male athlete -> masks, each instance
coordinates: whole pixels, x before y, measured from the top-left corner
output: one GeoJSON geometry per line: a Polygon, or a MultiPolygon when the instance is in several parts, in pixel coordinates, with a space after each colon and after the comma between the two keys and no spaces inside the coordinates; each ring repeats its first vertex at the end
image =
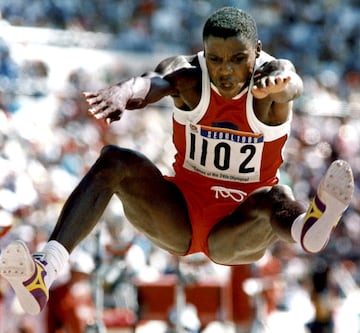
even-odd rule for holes
{"type": "Polygon", "coordinates": [[[300,243],[305,252],[316,253],[325,247],[333,229],[350,203],[354,186],[351,168],[345,161],[335,161],[327,171],[307,212],[294,198],[289,188],[278,184],[278,172],[282,162],[283,149],[289,135],[293,101],[302,93],[302,82],[290,61],[276,59],[262,51],[262,45],[258,38],[255,20],[244,11],[230,6],[217,10],[206,22],[203,31],[204,51],[191,56],[178,56],[162,61],[154,71],[125,81],[93,93],[84,93],[92,116],[110,123],[120,118],[124,110],[140,109],[169,95],[174,100],[173,126],[173,138],[176,151],[173,176],[163,176],[154,164],[138,152],[114,146],[104,146],[98,159],[67,200],[48,242],[41,253],[31,255],[23,242],[17,241],[9,245],[3,252],[0,264],[0,272],[13,287],[25,311],[37,315],[44,307],[48,298],[48,290],[75,246],[91,232],[114,194],[121,200],[127,219],[157,245],[175,255],[185,255],[202,251],[214,262],[225,265],[234,265],[254,262],[263,256],[266,249],[277,240],[300,243]]]}

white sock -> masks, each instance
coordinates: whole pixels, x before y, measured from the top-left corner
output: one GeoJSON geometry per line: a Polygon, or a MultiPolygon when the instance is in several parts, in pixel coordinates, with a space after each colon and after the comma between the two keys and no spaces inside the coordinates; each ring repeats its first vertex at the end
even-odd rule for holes
{"type": "Polygon", "coordinates": [[[306,213],[302,213],[304,214],[299,215],[294,221],[291,228],[291,235],[294,241],[298,243],[300,243],[302,230],[304,219],[306,213]]]}
{"type": "Polygon", "coordinates": [[[54,240],[50,240],[44,247],[40,253],[35,253],[34,257],[40,261],[44,260],[48,263],[44,266],[47,273],[44,279],[44,281],[48,289],[49,289],[52,284],[67,262],[69,258],[69,254],[63,245],[58,242],[54,240]]]}

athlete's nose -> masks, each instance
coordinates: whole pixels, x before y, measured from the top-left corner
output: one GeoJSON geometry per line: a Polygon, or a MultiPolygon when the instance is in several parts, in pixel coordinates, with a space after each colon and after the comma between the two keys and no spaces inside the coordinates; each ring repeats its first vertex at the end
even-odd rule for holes
{"type": "Polygon", "coordinates": [[[223,75],[226,74],[228,75],[229,74],[233,73],[233,68],[232,64],[228,62],[224,62],[221,67],[220,70],[223,75]]]}

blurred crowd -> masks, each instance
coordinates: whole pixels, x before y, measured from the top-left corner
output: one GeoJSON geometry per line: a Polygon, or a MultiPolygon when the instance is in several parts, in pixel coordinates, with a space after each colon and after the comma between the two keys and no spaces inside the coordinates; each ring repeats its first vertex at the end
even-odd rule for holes
{"type": "MultiPolygon", "coordinates": [[[[266,293],[262,295],[267,302],[268,313],[281,309],[301,314],[309,333],[333,332],[340,333],[359,332],[360,326],[354,319],[360,311],[350,303],[352,294],[357,291],[360,280],[360,224],[359,211],[360,135],[358,118],[360,113],[360,70],[358,60],[360,53],[360,2],[356,0],[278,1],[256,0],[221,1],[189,0],[160,0],[112,1],[1,0],[0,5],[1,25],[105,33],[111,37],[103,51],[122,55],[125,51],[128,56],[115,63],[104,65],[96,70],[84,66],[81,61],[70,69],[57,58],[55,66],[64,67],[65,79],[54,89],[51,83],[55,63],[39,53],[38,59],[14,56],[16,46],[8,35],[0,41],[0,229],[12,226],[11,232],[0,240],[1,249],[14,238],[23,238],[35,251],[46,240],[67,197],[80,179],[96,159],[102,146],[111,143],[142,151],[166,173],[170,172],[173,150],[171,138],[171,103],[166,99],[142,112],[128,112],[120,122],[108,127],[89,118],[81,92],[98,88],[154,67],[158,53],[189,53],[201,49],[201,31],[204,20],[215,9],[223,5],[236,5],[252,13],[258,22],[259,34],[265,50],[274,55],[292,60],[304,80],[305,94],[296,102],[292,136],[284,154],[285,160],[280,180],[292,187],[297,198],[305,203],[314,195],[318,182],[332,160],[342,158],[352,164],[356,185],[353,201],[325,251],[320,256],[309,256],[292,246],[275,246],[263,261],[250,268],[254,278],[277,277],[272,280],[280,291],[277,295],[266,293]],[[313,310],[305,314],[304,308],[313,310]],[[141,53],[143,58],[134,60],[141,53]]],[[[137,276],[145,279],[174,271],[173,259],[153,246],[127,224],[120,205],[116,202],[110,205],[103,218],[105,233],[101,238],[102,255],[109,267],[125,264],[129,267],[129,276],[116,269],[115,280],[137,276]],[[119,248],[108,249],[118,241],[119,248]]],[[[43,323],[23,315],[13,300],[13,296],[6,283],[0,280],[0,333],[34,332],[47,333],[43,323]],[[3,320],[10,315],[11,321],[3,320]]],[[[88,281],[96,266],[98,240],[95,234],[80,245],[84,252],[92,255],[85,260],[81,254],[75,256],[63,280],[69,282],[88,281]]],[[[208,263],[205,275],[212,269],[222,279],[225,272],[208,263]]],[[[251,299],[263,291],[262,287],[248,290],[251,299]]],[[[89,49],[87,53],[96,64],[98,54],[89,49]]],[[[136,312],[136,301],[125,306],[136,312]]],[[[87,298],[88,309],[93,309],[93,302],[87,298]]],[[[83,316],[90,317],[89,312],[83,311],[83,316]]]]}

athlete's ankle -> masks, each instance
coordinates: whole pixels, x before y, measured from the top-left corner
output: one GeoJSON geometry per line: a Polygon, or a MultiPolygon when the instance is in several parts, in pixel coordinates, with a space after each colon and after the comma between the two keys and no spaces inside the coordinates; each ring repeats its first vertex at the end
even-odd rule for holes
{"type": "Polygon", "coordinates": [[[296,243],[300,244],[301,240],[301,235],[303,227],[304,222],[304,218],[306,214],[307,213],[302,213],[304,214],[299,215],[294,221],[291,228],[291,235],[293,239],[296,243]]]}
{"type": "Polygon", "coordinates": [[[69,254],[65,248],[58,242],[54,240],[50,240],[44,247],[42,251],[33,254],[33,258],[41,264],[44,268],[47,274],[44,279],[45,284],[48,289],[58,276],[65,266],[69,258],[69,254]]]}

